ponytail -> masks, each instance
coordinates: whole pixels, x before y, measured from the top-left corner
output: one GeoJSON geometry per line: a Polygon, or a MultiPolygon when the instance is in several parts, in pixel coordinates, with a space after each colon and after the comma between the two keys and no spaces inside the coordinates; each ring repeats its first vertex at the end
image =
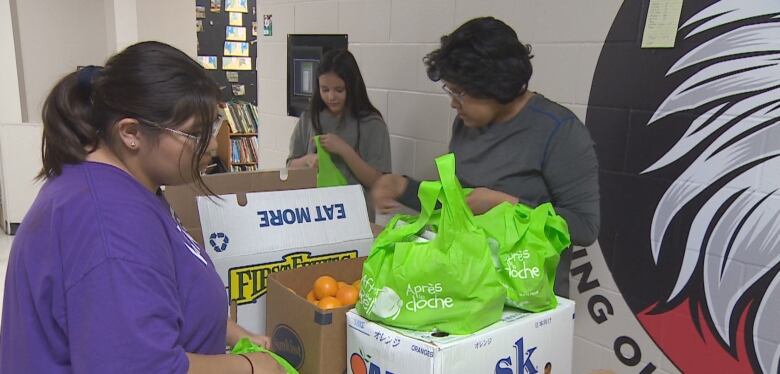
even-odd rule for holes
{"type": "Polygon", "coordinates": [[[42,113],[43,125],[43,139],[41,147],[43,167],[37,178],[46,178],[60,175],[64,164],[81,162],[91,152],[97,147],[101,132],[94,124],[92,100],[92,88],[95,79],[99,76],[100,68],[92,66],[88,66],[76,72],[68,74],[57,83],[44,102],[42,113]]]}

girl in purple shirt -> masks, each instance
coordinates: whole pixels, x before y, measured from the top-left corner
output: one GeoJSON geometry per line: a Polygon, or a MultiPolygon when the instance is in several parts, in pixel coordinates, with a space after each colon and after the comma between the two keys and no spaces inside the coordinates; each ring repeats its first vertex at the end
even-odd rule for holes
{"type": "Polygon", "coordinates": [[[268,345],[268,338],[251,334],[228,320],[226,291],[207,254],[178,223],[159,191],[160,186],[195,182],[203,187],[200,173],[216,147],[215,135],[221,124],[218,87],[198,64],[176,48],[157,42],[144,42],[129,47],[107,61],[105,68],[90,66],[68,75],[56,84],[43,106],[43,168],[39,177],[47,180],[18,230],[12,247],[6,279],[0,335],[0,373],[274,373],[283,371],[267,354],[225,355],[225,347],[246,336],[261,345],[268,345]]]}

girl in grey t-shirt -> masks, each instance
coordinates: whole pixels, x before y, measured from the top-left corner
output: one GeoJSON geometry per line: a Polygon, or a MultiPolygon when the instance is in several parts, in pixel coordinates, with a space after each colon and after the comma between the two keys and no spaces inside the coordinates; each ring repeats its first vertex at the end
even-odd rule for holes
{"type": "MultiPolygon", "coordinates": [[[[309,110],[303,113],[295,128],[290,140],[290,150],[287,162],[288,167],[315,167],[317,158],[313,137],[319,135],[323,147],[331,153],[335,164],[350,184],[360,184],[366,188],[371,188],[376,180],[383,174],[391,171],[391,160],[389,136],[387,126],[378,110],[371,103],[367,94],[366,87],[354,56],[348,50],[333,50],[324,55],[317,70],[317,77],[314,81],[314,94],[310,102],[309,110]]],[[[373,217],[371,208],[368,216],[373,217]]]]}

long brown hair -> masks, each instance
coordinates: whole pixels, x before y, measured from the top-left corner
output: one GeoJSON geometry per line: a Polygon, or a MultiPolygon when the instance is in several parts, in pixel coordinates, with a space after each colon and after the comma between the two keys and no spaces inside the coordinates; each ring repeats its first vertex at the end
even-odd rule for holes
{"type": "Polygon", "coordinates": [[[322,131],[319,117],[319,113],[326,108],[319,91],[319,77],[328,73],[335,73],[338,77],[344,81],[346,88],[346,101],[345,110],[349,112],[355,119],[359,120],[373,113],[382,117],[381,113],[373,106],[369,99],[364,81],[357,63],[353,55],[347,50],[341,50],[332,50],[324,54],[317,69],[316,76],[318,78],[313,80],[313,95],[310,101],[308,115],[311,115],[312,125],[316,134],[321,135],[322,131]]]}
{"type": "MultiPolygon", "coordinates": [[[[101,142],[114,151],[118,143],[111,129],[112,125],[123,118],[151,121],[164,127],[174,127],[193,117],[195,121],[195,128],[200,129],[202,136],[198,139],[191,165],[191,172],[197,184],[204,187],[197,164],[207,151],[220,98],[219,88],[199,64],[177,49],[161,42],[143,42],[131,46],[110,58],[104,68],[90,66],[67,75],[56,84],[45,101],[42,112],[43,126],[42,158],[43,166],[38,178],[50,178],[60,175],[65,164],[81,163],[101,142]]],[[[149,133],[163,131],[153,127],[142,126],[140,130],[149,133]]]]}

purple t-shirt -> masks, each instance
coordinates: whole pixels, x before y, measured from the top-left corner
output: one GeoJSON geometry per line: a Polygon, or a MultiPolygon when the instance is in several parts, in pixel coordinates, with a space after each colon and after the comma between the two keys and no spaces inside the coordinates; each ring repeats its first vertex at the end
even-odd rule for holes
{"type": "Polygon", "coordinates": [[[85,162],[80,164],[66,166],[61,175],[46,182],[23,221],[13,242],[7,270],[0,337],[0,373],[187,373],[188,363],[185,352],[204,354],[224,354],[227,316],[227,295],[208,255],[183,231],[164,200],[147,190],[127,173],[110,165],[85,162]]]}

